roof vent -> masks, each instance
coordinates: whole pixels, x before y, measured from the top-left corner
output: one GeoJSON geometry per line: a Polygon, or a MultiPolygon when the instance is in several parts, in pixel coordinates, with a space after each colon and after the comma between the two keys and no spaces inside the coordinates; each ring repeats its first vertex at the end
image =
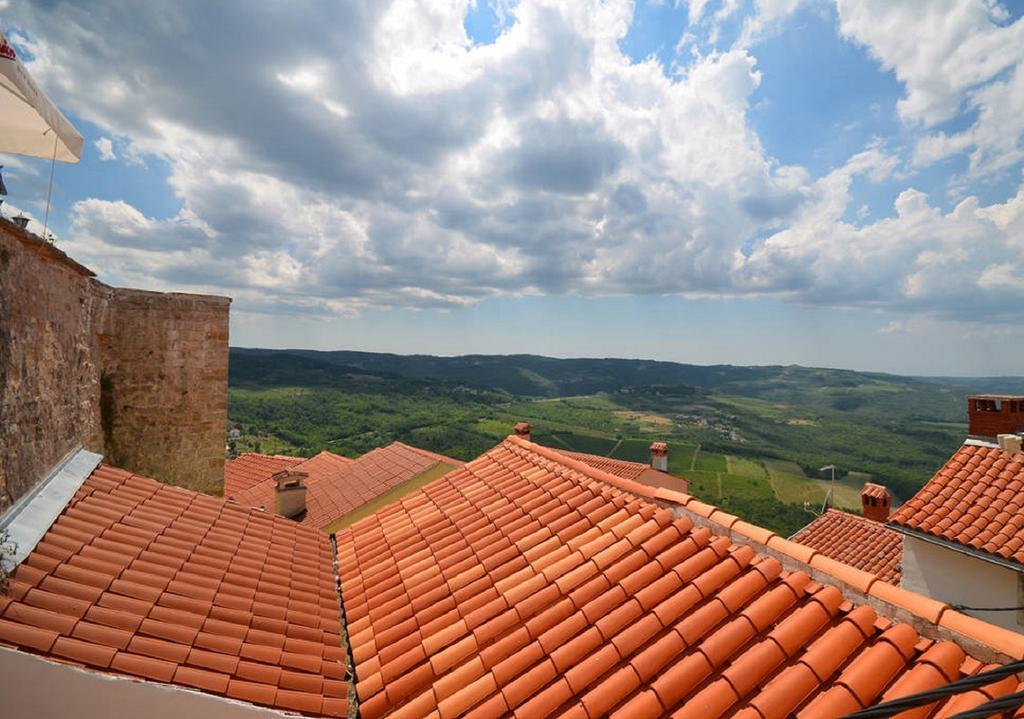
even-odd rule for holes
{"type": "Polygon", "coordinates": [[[864,485],[861,494],[863,514],[867,519],[883,523],[888,520],[891,506],[891,495],[885,486],[869,482],[864,485]]]}
{"type": "Polygon", "coordinates": [[[275,505],[276,513],[287,518],[298,518],[306,512],[307,473],[288,468],[272,476],[275,482],[275,505]]]}
{"type": "Polygon", "coordinates": [[[515,435],[529,441],[531,440],[532,426],[527,422],[520,422],[514,425],[514,431],[515,435]]]}
{"type": "Polygon", "coordinates": [[[668,472],[668,445],[664,442],[653,442],[650,446],[651,461],[650,462],[652,468],[659,471],[668,472]]]}
{"type": "Polygon", "coordinates": [[[19,216],[12,217],[11,221],[23,230],[27,230],[30,219],[29,217],[22,215],[17,215],[19,216]]]}

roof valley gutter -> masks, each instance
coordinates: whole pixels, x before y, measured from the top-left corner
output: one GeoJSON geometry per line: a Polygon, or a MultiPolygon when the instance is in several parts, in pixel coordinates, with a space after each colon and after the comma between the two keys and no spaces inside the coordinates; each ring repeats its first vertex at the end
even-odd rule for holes
{"type": "Polygon", "coordinates": [[[969,548],[962,545],[935,537],[929,534],[920,532],[892,522],[886,522],[884,526],[904,535],[930,543],[945,549],[1004,567],[1020,573],[1024,573],[1024,566],[1015,562],[969,548]]]}
{"type": "Polygon", "coordinates": [[[346,652],[348,671],[350,678],[348,692],[348,715],[350,719],[357,719],[359,715],[359,698],[356,689],[357,678],[356,673],[356,665],[352,651],[352,647],[349,640],[338,557],[338,549],[336,534],[332,532],[328,535],[332,550],[332,566],[335,578],[335,586],[339,604],[340,635],[346,652]]]}
{"type": "Polygon", "coordinates": [[[8,541],[15,544],[14,555],[2,557],[3,569],[9,572],[26,559],[53,524],[75,494],[100,463],[102,455],[79,448],[68,453],[45,478],[17,501],[0,519],[0,532],[6,531],[8,541]]]}

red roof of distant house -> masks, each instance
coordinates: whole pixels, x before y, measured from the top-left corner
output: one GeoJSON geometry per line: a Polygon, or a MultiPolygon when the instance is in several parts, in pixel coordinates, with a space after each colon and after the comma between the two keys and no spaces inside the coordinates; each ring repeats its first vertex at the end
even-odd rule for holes
{"type": "Polygon", "coordinates": [[[649,464],[623,460],[597,455],[578,452],[557,450],[568,456],[579,460],[588,465],[625,479],[635,480],[646,471],[651,469],[649,464]]]}
{"type": "MultiPolygon", "coordinates": [[[[321,529],[368,502],[377,498],[419,474],[441,463],[454,467],[463,465],[460,461],[398,442],[394,442],[386,447],[374,449],[353,460],[328,452],[322,452],[314,457],[292,466],[293,470],[307,473],[306,514],[298,520],[303,524],[321,529]]],[[[275,482],[269,478],[233,496],[234,501],[246,506],[266,508],[273,512],[275,505],[275,482]]]]}
{"type": "MultiPolygon", "coordinates": [[[[224,496],[231,496],[237,494],[283,470],[304,462],[304,458],[279,455],[267,455],[255,453],[244,453],[228,461],[225,465],[224,496]]],[[[341,458],[350,461],[348,458],[341,458]]]]}
{"type": "MultiPolygon", "coordinates": [[[[901,589],[684,495],[624,480],[515,436],[485,454],[337,534],[337,552],[349,642],[354,656],[360,717],[593,717],[609,714],[637,719],[657,716],[752,719],[836,717],[878,701],[947,683],[983,667],[954,642],[926,639],[909,624],[895,624],[866,605],[854,606],[837,587],[813,581],[810,575],[844,584],[939,634],[957,632],[1015,659],[1024,656],[1024,636],[957,613],[944,604],[901,589]],[[806,570],[788,572],[776,556],[760,555],[747,541],[806,570]]],[[[986,700],[980,692],[954,699],[944,709],[965,709],[986,700]]],[[[991,692],[1003,695],[1018,688],[1012,677],[991,692]]]]}
{"type": "Polygon", "coordinates": [[[39,544],[14,572],[9,595],[0,595],[0,644],[96,670],[182,686],[247,702],[314,715],[347,716],[346,652],[341,648],[339,600],[335,588],[330,541],[323,533],[281,518],[102,465],[91,474],[39,544]]]}
{"type": "Polygon", "coordinates": [[[829,509],[794,535],[792,540],[810,547],[835,560],[878,576],[882,580],[896,586],[900,584],[902,556],[902,535],[876,521],[835,509],[829,509]]]}
{"type": "Polygon", "coordinates": [[[689,483],[687,479],[654,469],[648,464],[612,458],[598,455],[570,451],[556,450],[567,456],[580,461],[587,465],[621,478],[634,481],[654,487],[659,487],[683,492],[688,491],[689,483]]]}
{"type": "Polygon", "coordinates": [[[964,444],[924,487],[893,514],[890,521],[895,524],[1013,562],[1024,564],[1024,453],[1009,454],[997,448],[964,444]]]}

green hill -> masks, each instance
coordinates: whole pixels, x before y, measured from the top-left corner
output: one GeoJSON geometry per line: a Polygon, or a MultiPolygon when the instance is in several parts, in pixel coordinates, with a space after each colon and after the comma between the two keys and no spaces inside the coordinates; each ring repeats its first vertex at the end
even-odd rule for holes
{"type": "MultiPolygon", "coordinates": [[[[840,468],[836,502],[856,509],[859,488],[867,478],[887,485],[899,499],[913,494],[952,453],[966,434],[966,393],[976,391],[974,381],[960,378],[933,379],[793,366],[766,367],[701,366],[627,359],[556,359],[529,355],[442,357],[297,350],[231,349],[228,417],[243,431],[234,448],[308,455],[325,448],[352,456],[396,439],[465,459],[473,458],[508,434],[516,421],[531,421],[537,441],[552,446],[645,462],[649,442],[660,439],[671,443],[670,470],[690,478],[693,493],[780,532],[792,532],[811,518],[802,505],[819,507],[829,486],[817,469],[831,463],[840,468]]],[[[980,391],[1024,391],[1022,378],[978,379],[980,391]]]]}

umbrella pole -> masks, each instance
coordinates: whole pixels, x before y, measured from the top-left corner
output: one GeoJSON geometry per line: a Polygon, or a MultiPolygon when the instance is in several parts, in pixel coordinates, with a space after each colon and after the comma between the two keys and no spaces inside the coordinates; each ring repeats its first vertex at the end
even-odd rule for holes
{"type": "Polygon", "coordinates": [[[56,133],[54,133],[54,145],[53,156],[51,162],[51,169],[48,188],[47,200],[44,218],[43,239],[47,241],[48,218],[52,193],[55,165],[55,160],[57,152],[58,142],[58,138],[56,133]]]}

